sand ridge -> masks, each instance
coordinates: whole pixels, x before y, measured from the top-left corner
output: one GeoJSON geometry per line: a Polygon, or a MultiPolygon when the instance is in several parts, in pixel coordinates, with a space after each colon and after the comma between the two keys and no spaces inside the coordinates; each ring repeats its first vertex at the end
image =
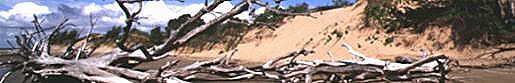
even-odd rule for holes
{"type": "MultiPolygon", "coordinates": [[[[239,45],[236,47],[239,51],[235,54],[237,59],[251,61],[265,61],[278,56],[283,55],[296,50],[305,49],[314,50],[315,54],[300,58],[307,60],[312,60],[316,59],[329,60],[330,56],[326,53],[330,51],[335,55],[335,59],[348,59],[351,57],[344,48],[340,47],[343,42],[347,42],[356,47],[359,42],[364,38],[357,36],[360,34],[365,34],[367,33],[362,33],[357,30],[349,30],[351,29],[355,29],[362,26],[361,20],[363,10],[364,10],[367,3],[365,2],[359,2],[358,5],[319,12],[311,13],[315,17],[299,16],[284,20],[287,21],[274,32],[274,37],[266,38],[260,41],[255,41],[239,45]],[[344,34],[342,38],[335,37],[335,34],[330,34],[334,31],[344,32],[345,31],[351,31],[347,34],[344,34]]],[[[360,51],[371,54],[371,57],[382,57],[378,54],[385,55],[393,55],[400,54],[398,55],[406,54],[405,49],[397,48],[379,49],[382,47],[377,47],[373,44],[369,45],[363,44],[359,47],[367,47],[358,49],[360,51]]],[[[188,55],[191,56],[197,56],[215,57],[220,50],[210,50],[188,55]]],[[[416,55],[413,51],[410,55],[416,55]]]]}
{"type": "MultiPolygon", "coordinates": [[[[440,26],[430,27],[424,32],[420,34],[411,34],[407,33],[401,34],[387,34],[381,29],[365,27],[362,22],[363,13],[368,3],[365,1],[360,1],[351,6],[324,11],[311,13],[315,17],[297,16],[285,19],[285,23],[272,32],[273,36],[256,41],[252,41],[240,44],[236,47],[239,51],[235,53],[235,58],[242,61],[259,62],[263,62],[278,56],[283,55],[296,50],[303,49],[315,50],[314,54],[299,58],[306,60],[314,60],[318,59],[325,60],[329,60],[328,52],[332,52],[335,59],[349,59],[351,58],[346,49],[341,47],[344,41],[350,44],[355,48],[369,57],[383,59],[391,59],[397,56],[417,57],[421,54],[420,49],[424,49],[428,52],[435,53],[442,53],[454,58],[461,59],[466,59],[471,58],[471,55],[476,55],[482,53],[491,51],[493,49],[473,49],[457,50],[452,48],[452,40],[450,40],[451,30],[448,26],[440,26]],[[395,35],[395,41],[401,41],[386,45],[384,44],[386,39],[395,35]],[[341,37],[339,37],[333,32],[339,32],[343,33],[341,37]],[[438,39],[436,40],[427,40],[429,37],[438,39]],[[374,42],[370,40],[374,38],[374,42]]],[[[221,57],[215,55],[218,55],[222,49],[212,49],[214,50],[203,51],[190,54],[176,54],[178,55],[200,57],[221,57]]],[[[515,56],[515,52],[511,51],[499,54],[498,56],[507,57],[511,57],[515,56]]],[[[255,34],[247,34],[250,36],[255,34]]],[[[507,45],[510,46],[515,46],[515,45],[507,45]]]]}

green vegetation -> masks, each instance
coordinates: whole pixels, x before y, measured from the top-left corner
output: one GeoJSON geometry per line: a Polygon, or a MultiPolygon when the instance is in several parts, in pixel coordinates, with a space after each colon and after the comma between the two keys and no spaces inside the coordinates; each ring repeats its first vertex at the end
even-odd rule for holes
{"type": "Polygon", "coordinates": [[[265,11],[264,13],[259,15],[255,17],[254,21],[256,22],[271,23],[278,23],[282,21],[286,16],[285,15],[277,14],[273,12],[269,11],[265,11]]]}
{"type": "Polygon", "coordinates": [[[393,37],[387,37],[384,41],[383,45],[385,46],[390,44],[393,43],[394,40],[393,37]]]}
{"type": "MultiPolygon", "coordinates": [[[[227,22],[228,23],[224,23],[218,24],[194,36],[193,38],[186,42],[185,47],[192,48],[196,53],[196,51],[200,51],[205,49],[209,49],[214,47],[214,45],[220,44],[224,45],[226,49],[230,49],[235,47],[239,42],[243,36],[249,29],[246,24],[227,22]]],[[[192,18],[190,14],[185,14],[175,19],[171,19],[168,23],[168,27],[165,27],[165,31],[161,31],[161,27],[156,27],[149,32],[148,35],[144,35],[151,39],[149,42],[153,45],[157,45],[163,43],[165,39],[169,37],[169,30],[171,29],[176,30],[183,23],[192,18]]],[[[180,36],[187,34],[190,31],[196,27],[200,26],[204,24],[206,24],[200,19],[198,19],[187,25],[179,32],[177,32],[177,35],[180,36]]],[[[242,21],[238,19],[233,18],[230,20],[235,20],[240,21],[242,21]]]]}
{"type": "MultiPolygon", "coordinates": [[[[179,28],[181,24],[185,22],[189,19],[193,17],[190,16],[192,15],[186,14],[179,16],[178,18],[169,20],[168,25],[165,30],[166,34],[168,34],[171,32],[167,32],[171,29],[175,30],[179,28]]],[[[198,19],[196,20],[191,23],[187,25],[186,24],[184,28],[183,29],[185,30],[180,30],[183,32],[178,32],[177,36],[179,36],[179,37],[184,35],[188,32],[195,28],[196,27],[200,26],[206,23],[201,19],[198,19]]],[[[168,37],[168,35],[165,36],[168,37]]]]}
{"type": "Polygon", "coordinates": [[[289,8],[285,10],[293,13],[300,13],[309,12],[310,10],[309,9],[309,5],[306,3],[301,3],[301,4],[294,6],[287,7],[289,8]]]}
{"type": "Polygon", "coordinates": [[[108,39],[117,39],[118,35],[122,32],[122,30],[120,26],[113,26],[110,30],[106,32],[105,37],[108,39]]]}
{"type": "MultiPolygon", "coordinates": [[[[249,32],[252,28],[246,26],[248,25],[240,23],[226,22],[228,23],[218,24],[202,32],[195,36],[189,41],[184,45],[190,47],[195,48],[194,52],[195,51],[199,51],[212,48],[216,45],[222,45],[225,51],[226,50],[227,51],[236,47],[242,40],[244,35],[249,32]]],[[[233,18],[230,20],[238,20],[240,19],[233,18]]]]}
{"type": "Polygon", "coordinates": [[[78,40],[79,39],[79,35],[80,35],[78,31],[74,29],[70,30],[68,30],[57,32],[54,34],[56,35],[50,38],[49,39],[50,44],[63,45],[67,45],[72,43],[78,40]]]}
{"type": "MultiPolygon", "coordinates": [[[[288,16],[287,15],[277,14],[271,11],[266,10],[264,13],[259,15],[255,17],[254,21],[256,22],[265,23],[282,23],[283,19],[288,16]]],[[[275,9],[279,9],[283,11],[286,11],[294,13],[299,13],[310,12],[309,5],[307,3],[303,3],[294,6],[290,6],[286,9],[282,9],[277,6],[276,5],[275,9]]]]}
{"type": "Polygon", "coordinates": [[[339,40],[342,36],[343,38],[343,35],[344,33],[340,31],[336,30],[335,29],[332,33],[331,31],[331,34],[336,35],[336,36],[339,40]]]}
{"type": "Polygon", "coordinates": [[[154,45],[158,45],[164,43],[164,39],[166,39],[166,34],[162,32],[161,31],[161,27],[156,27],[150,31],[150,34],[148,38],[150,38],[150,42],[154,45]]]}
{"type": "Polygon", "coordinates": [[[331,5],[322,6],[311,9],[311,11],[315,12],[327,10],[339,8],[352,5],[354,3],[352,3],[347,0],[333,0],[332,2],[334,3],[331,5]]]}
{"type": "Polygon", "coordinates": [[[498,45],[504,43],[514,43],[515,41],[513,37],[515,30],[514,26],[513,16],[506,16],[501,13],[510,13],[502,10],[503,5],[498,4],[498,0],[437,0],[429,1],[407,0],[368,0],[370,4],[367,7],[365,11],[364,23],[369,23],[366,25],[376,25],[375,27],[386,29],[388,33],[400,33],[401,29],[409,28],[413,33],[420,33],[430,26],[450,26],[453,30],[451,38],[454,40],[454,44],[460,47],[467,45],[484,45],[488,46],[493,45],[498,45]],[[417,2],[416,6],[421,6],[418,8],[412,8],[402,6],[398,7],[399,5],[408,3],[413,4],[409,2],[417,2]],[[370,23],[376,23],[374,24],[368,24],[370,23]]]}

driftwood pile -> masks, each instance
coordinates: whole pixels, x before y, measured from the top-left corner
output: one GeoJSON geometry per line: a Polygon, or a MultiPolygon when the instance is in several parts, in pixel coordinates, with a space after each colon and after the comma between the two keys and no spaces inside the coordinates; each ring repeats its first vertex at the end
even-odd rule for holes
{"type": "MultiPolygon", "coordinates": [[[[319,60],[312,61],[294,60],[301,55],[307,55],[315,51],[303,50],[295,51],[268,61],[261,66],[257,67],[250,67],[250,68],[235,64],[227,64],[231,57],[222,57],[208,61],[200,62],[195,63],[182,68],[176,69],[162,70],[161,76],[168,77],[172,75],[176,82],[177,79],[186,80],[212,80],[216,81],[225,80],[239,80],[257,78],[271,79],[280,82],[291,82],[296,83],[302,81],[306,83],[317,82],[379,82],[384,81],[388,82],[397,81],[410,81],[412,80],[416,82],[444,82],[448,79],[446,74],[450,71],[449,64],[450,60],[445,55],[439,54],[428,56],[414,62],[406,63],[400,63],[385,61],[367,57],[362,54],[355,51],[347,44],[343,45],[348,48],[350,53],[360,60],[323,61],[319,60]]],[[[163,68],[170,67],[169,65],[163,67],[163,68]]]]}
{"type": "Polygon", "coordinates": [[[27,78],[40,78],[45,76],[58,75],[62,75],[74,77],[86,81],[114,83],[149,82],[163,82],[170,83],[185,82],[193,80],[208,80],[212,81],[231,80],[235,81],[240,80],[257,78],[274,80],[282,82],[292,82],[296,83],[302,81],[307,83],[316,82],[372,82],[385,81],[389,82],[394,81],[418,80],[435,82],[447,80],[446,75],[449,71],[449,60],[446,56],[439,54],[426,57],[414,62],[408,63],[398,63],[369,58],[362,54],[353,50],[349,45],[345,43],[344,47],[348,48],[348,52],[357,57],[353,60],[346,60],[328,61],[318,60],[312,61],[294,60],[301,55],[308,55],[315,51],[303,50],[295,51],[268,61],[261,66],[255,67],[246,67],[230,61],[232,56],[237,50],[230,51],[231,54],[226,54],[222,57],[207,61],[196,62],[192,64],[182,67],[173,67],[179,61],[172,61],[163,66],[156,72],[147,72],[132,70],[134,69],[119,67],[110,65],[115,60],[129,57],[133,58],[146,59],[146,57],[139,54],[127,54],[114,52],[101,57],[92,57],[84,59],[72,60],[68,60],[56,57],[46,55],[40,56],[32,56],[33,59],[23,62],[16,62],[14,61],[1,63],[4,64],[22,64],[12,69],[13,71],[21,69],[28,74],[27,78]],[[440,80],[431,79],[436,77],[440,80]]]}

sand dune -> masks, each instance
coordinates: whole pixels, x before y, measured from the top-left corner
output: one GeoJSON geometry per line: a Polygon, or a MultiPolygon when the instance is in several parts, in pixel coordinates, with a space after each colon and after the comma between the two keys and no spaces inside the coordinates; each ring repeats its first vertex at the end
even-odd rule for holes
{"type": "MultiPolygon", "coordinates": [[[[300,49],[308,49],[313,50],[317,53],[301,58],[301,59],[312,60],[318,59],[329,60],[330,58],[327,53],[331,52],[335,55],[334,59],[350,59],[351,56],[345,51],[348,51],[340,46],[344,42],[348,42],[359,51],[366,54],[370,57],[385,59],[391,59],[397,56],[419,57],[420,53],[419,49],[429,50],[433,53],[443,53],[454,58],[461,59],[473,58],[471,56],[490,51],[493,49],[472,49],[458,50],[454,49],[450,37],[451,32],[450,28],[441,28],[446,26],[437,26],[428,28],[428,30],[420,34],[411,34],[407,33],[401,34],[387,34],[381,29],[365,27],[362,22],[363,12],[368,3],[361,1],[352,6],[325,11],[312,13],[314,17],[298,16],[286,19],[285,24],[281,25],[278,29],[272,32],[273,36],[258,40],[240,44],[236,48],[239,50],[236,54],[235,58],[240,60],[256,62],[262,62],[281,55],[300,49]],[[393,36],[396,37],[395,41],[405,41],[403,42],[392,42],[393,44],[384,45],[386,39],[393,36]],[[333,32],[339,32],[343,33],[341,39],[333,32]],[[437,38],[439,40],[426,40],[427,37],[437,38]],[[436,44],[443,44],[436,49],[436,44]],[[407,44],[406,41],[411,43],[407,44]]],[[[215,49],[191,54],[179,54],[179,55],[199,57],[219,57],[218,54],[222,49],[215,49]]],[[[511,51],[498,54],[498,56],[505,57],[511,57],[515,56],[515,52],[511,51]]],[[[255,34],[248,34],[249,37],[255,34]]],[[[515,46],[515,45],[507,45],[510,46],[515,46]]]]}
{"type": "MultiPolygon", "coordinates": [[[[289,52],[301,49],[307,49],[314,50],[316,53],[301,59],[323,59],[327,60],[331,58],[327,54],[330,50],[335,56],[336,59],[349,59],[350,55],[346,53],[346,50],[340,46],[344,41],[350,43],[356,47],[359,43],[361,48],[358,50],[371,55],[370,57],[383,57],[380,55],[395,55],[410,54],[409,50],[393,47],[386,48],[382,45],[377,45],[380,43],[372,44],[360,44],[364,38],[359,36],[366,34],[370,33],[363,33],[356,29],[362,26],[361,19],[363,15],[362,13],[367,3],[358,3],[359,5],[320,12],[311,13],[315,17],[298,16],[284,20],[287,22],[273,32],[274,36],[260,40],[238,45],[236,49],[240,50],[236,53],[236,58],[241,60],[256,61],[264,61],[289,52]],[[342,38],[338,38],[335,34],[330,34],[335,31],[341,32],[348,31],[348,34],[344,34],[342,38]]],[[[221,50],[211,50],[192,54],[191,56],[200,56],[213,57],[221,50]]],[[[416,55],[412,51],[410,55],[416,55]]]]}

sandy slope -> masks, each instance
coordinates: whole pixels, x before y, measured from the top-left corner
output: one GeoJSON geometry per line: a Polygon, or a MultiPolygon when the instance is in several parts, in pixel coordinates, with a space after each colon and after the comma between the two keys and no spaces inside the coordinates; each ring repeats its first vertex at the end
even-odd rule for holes
{"type": "MultiPolygon", "coordinates": [[[[292,18],[286,19],[286,23],[282,25],[275,31],[271,32],[274,35],[260,40],[248,42],[237,46],[239,50],[236,54],[236,58],[240,60],[256,62],[262,62],[281,55],[300,49],[307,49],[314,50],[316,53],[306,57],[302,57],[301,59],[313,60],[318,59],[329,60],[331,56],[328,56],[327,52],[331,52],[335,55],[335,59],[350,59],[350,55],[346,53],[346,49],[340,47],[343,42],[347,42],[349,43],[360,52],[367,54],[367,56],[383,59],[391,59],[396,56],[405,56],[416,57],[420,55],[419,49],[423,49],[430,50],[434,53],[443,53],[457,59],[468,59],[473,57],[478,54],[492,51],[492,49],[474,49],[456,50],[450,38],[451,29],[446,26],[438,26],[430,27],[424,32],[420,34],[411,34],[407,33],[399,34],[385,34],[383,30],[379,30],[375,28],[364,27],[361,20],[365,8],[368,3],[361,1],[352,6],[325,11],[312,13],[314,17],[298,16],[292,18]],[[393,44],[383,45],[385,38],[396,36],[395,41],[405,41],[403,42],[393,42],[393,44]],[[340,32],[344,33],[342,38],[338,38],[335,34],[330,34],[333,32],[340,32]],[[372,36],[376,38],[373,41],[368,39],[372,36]],[[431,37],[437,40],[430,40],[431,37]]],[[[219,57],[217,55],[223,49],[216,49],[189,54],[179,54],[179,55],[199,57],[219,57]]],[[[503,57],[511,57],[515,56],[514,50],[496,55],[503,57]]],[[[487,60],[497,63],[497,60],[487,60]]],[[[256,34],[248,34],[248,36],[252,36],[256,34]]],[[[514,45],[507,45],[513,47],[514,45]]],[[[478,59],[474,59],[473,62],[478,59]]]]}
{"type": "MultiPolygon", "coordinates": [[[[299,16],[286,20],[286,24],[280,26],[277,30],[273,32],[274,36],[260,40],[238,45],[236,48],[240,50],[236,53],[236,58],[241,60],[256,61],[263,61],[300,49],[310,49],[315,51],[315,54],[301,58],[304,59],[324,59],[326,60],[331,59],[326,52],[330,51],[334,54],[336,59],[349,59],[349,54],[347,54],[345,49],[339,46],[345,41],[357,47],[358,42],[362,42],[366,38],[359,36],[365,34],[373,34],[371,33],[363,33],[355,28],[362,26],[360,22],[362,15],[362,13],[367,3],[358,3],[358,5],[326,11],[313,13],[312,14],[315,18],[311,17],[299,16]],[[337,38],[335,34],[330,33],[336,30],[341,32],[350,31],[349,33],[344,35],[342,39],[337,38]]],[[[358,50],[368,54],[372,57],[382,57],[386,55],[417,55],[416,53],[402,48],[394,47],[390,47],[386,48],[378,43],[373,44],[360,44],[361,48],[358,50]]],[[[217,54],[220,50],[211,50],[192,54],[191,56],[203,56],[212,57],[217,54]]]]}

